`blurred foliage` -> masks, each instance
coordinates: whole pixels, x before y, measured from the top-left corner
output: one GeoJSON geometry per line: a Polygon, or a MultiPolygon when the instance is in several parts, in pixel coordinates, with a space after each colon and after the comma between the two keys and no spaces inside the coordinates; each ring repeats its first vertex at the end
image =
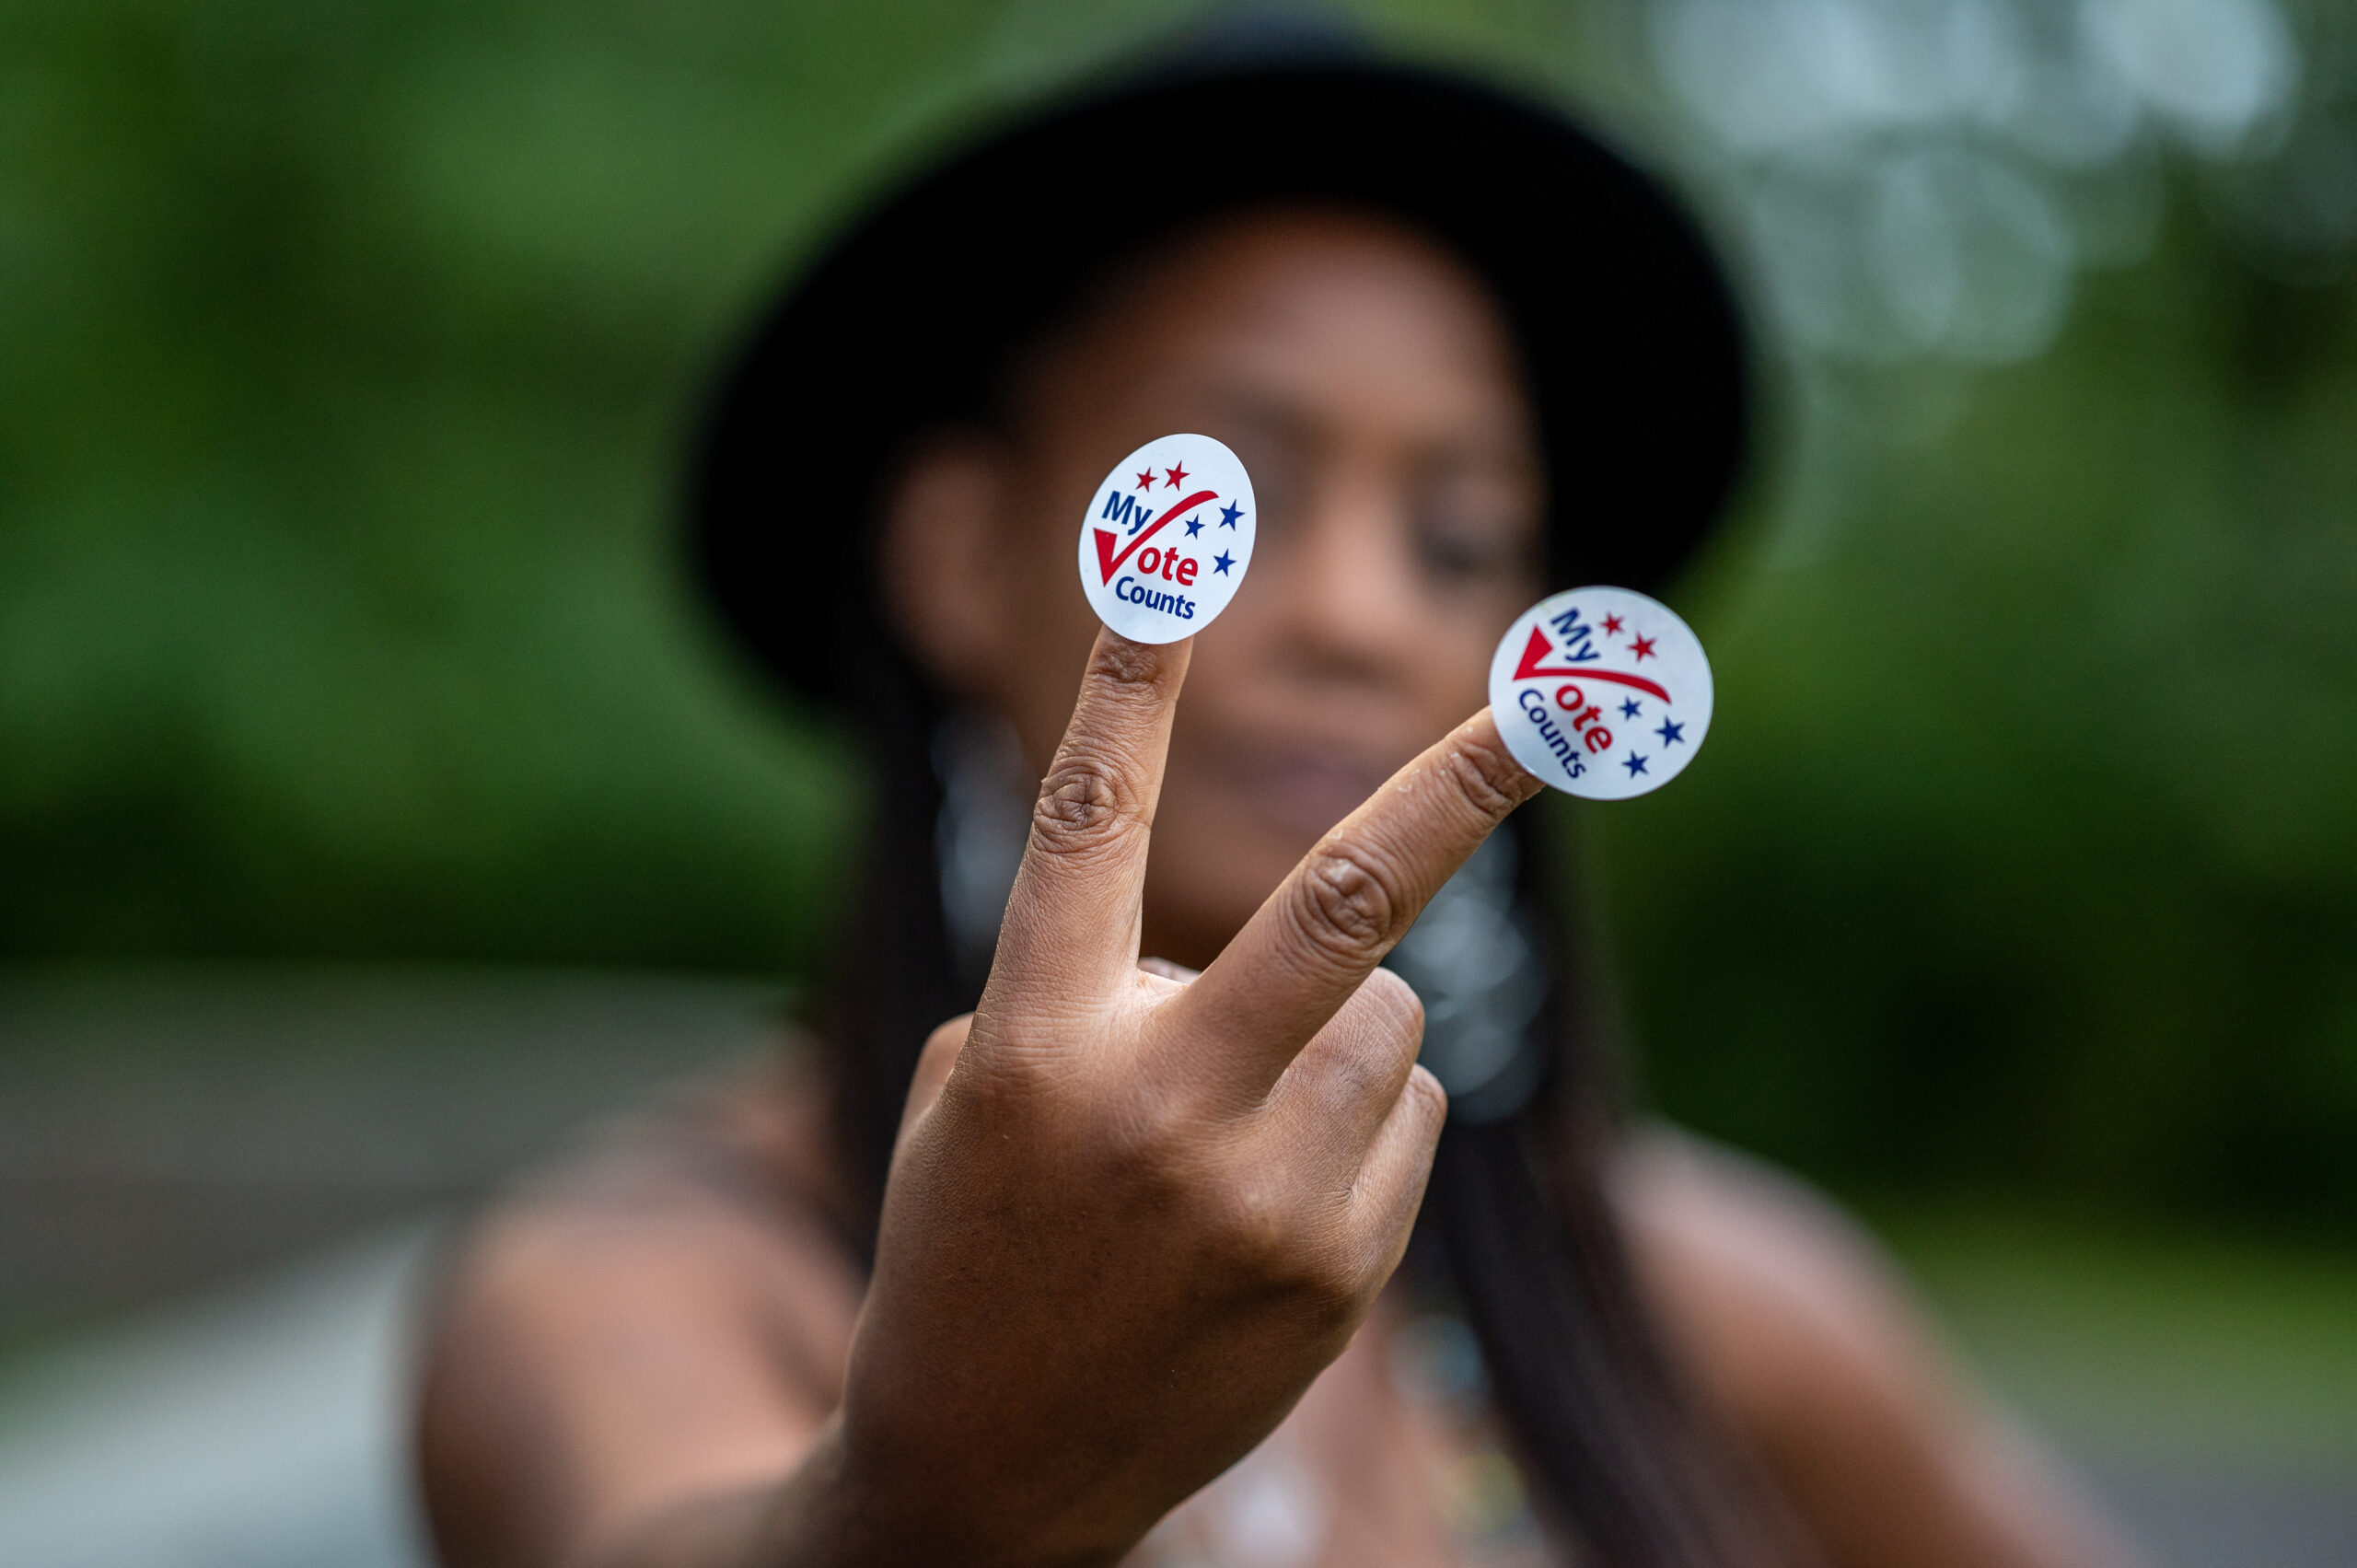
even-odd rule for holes
{"type": "Polygon", "coordinates": [[[2226,1204],[2357,1221],[2357,290],[2272,284],[2233,259],[2216,234],[2182,216],[2149,262],[2092,284],[2061,341],[2037,363],[1958,381],[1934,371],[1817,387],[1818,466],[1840,480],[1783,502],[1765,547],[1736,553],[1706,593],[1721,687],[1712,751],[1675,789],[1596,824],[1606,843],[1655,1095],[1681,1116],[1838,1178],[2068,1190],[2135,1204],[2226,1204]]]}
{"type": "MultiPolygon", "coordinates": [[[[908,131],[1184,11],[1186,6],[500,0],[0,0],[0,954],[420,956],[771,969],[808,964],[831,910],[854,793],[825,738],[779,715],[720,654],[676,581],[667,532],[679,447],[702,376],[797,249],[908,131]]],[[[2053,349],[2014,367],[1782,366],[1781,445],[1741,528],[1690,596],[1724,681],[1711,753],[1673,790],[1588,819],[1655,1097],[1676,1114],[1838,1180],[2077,1191],[2109,1202],[2257,1205],[2357,1220],[2357,289],[2344,273],[2271,283],[2210,216],[2191,166],[2172,165],[2162,238],[2144,261],[2088,282],[2053,349]]],[[[1387,2],[1386,26],[1568,83],[1620,117],[1647,115],[1628,7],[1387,2]]]]}
{"type": "MultiPolygon", "coordinates": [[[[2344,1495],[2357,1440],[2357,1260],[2343,1244],[2250,1236],[2245,1226],[2087,1219],[2037,1206],[1968,1199],[1872,1203],[1866,1213],[1991,1388],[2046,1433],[2083,1454],[2141,1458],[2190,1474],[2321,1474],[2329,1492],[2344,1495]]],[[[2263,1549],[2241,1561],[2272,1561],[2263,1549]]]]}
{"type": "Polygon", "coordinates": [[[782,746],[722,680],[670,579],[664,523],[677,436],[695,380],[879,105],[955,59],[970,7],[873,12],[760,5],[305,4],[296,0],[79,0],[0,8],[0,944],[14,952],[465,954],[764,967],[805,950],[842,790],[809,749],[782,746]]]}

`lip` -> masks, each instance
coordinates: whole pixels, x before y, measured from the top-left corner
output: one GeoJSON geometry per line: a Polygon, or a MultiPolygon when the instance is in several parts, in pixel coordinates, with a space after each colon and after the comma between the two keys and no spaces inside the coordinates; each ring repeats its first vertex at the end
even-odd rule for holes
{"type": "Polygon", "coordinates": [[[1296,835],[1312,838],[1328,830],[1371,796],[1399,765],[1343,749],[1296,744],[1271,745],[1232,742],[1213,748],[1203,758],[1205,780],[1236,801],[1235,808],[1296,835]]]}

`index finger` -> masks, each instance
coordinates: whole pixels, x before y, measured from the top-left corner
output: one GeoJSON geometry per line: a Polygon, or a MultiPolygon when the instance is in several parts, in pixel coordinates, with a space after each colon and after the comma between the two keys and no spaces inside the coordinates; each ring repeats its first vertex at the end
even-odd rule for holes
{"type": "Polygon", "coordinates": [[[1487,707],[1404,768],[1330,832],[1299,863],[1201,978],[1166,1006],[1177,1038],[1218,1043],[1222,1072],[1256,1098],[1272,1086],[1305,1044],[1330,1019],[1412,923],[1431,898],[1504,819],[1545,786],[1512,758],[1487,707]]]}
{"type": "Polygon", "coordinates": [[[1127,984],[1137,956],[1143,882],[1151,825],[1159,796],[1175,703],[1190,661],[1192,638],[1166,645],[1142,644],[1100,628],[1086,669],[1073,717],[1036,800],[1028,845],[1008,902],[981,1013],[1009,995],[1062,997],[1081,1004],[1112,993],[1116,984],[1127,984]]]}

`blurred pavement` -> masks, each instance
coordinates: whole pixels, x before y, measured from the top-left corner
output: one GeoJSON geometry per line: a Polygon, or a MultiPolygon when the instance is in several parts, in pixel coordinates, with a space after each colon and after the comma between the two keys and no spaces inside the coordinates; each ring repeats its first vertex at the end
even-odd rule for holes
{"type": "MultiPolygon", "coordinates": [[[[412,1311],[439,1227],[503,1175],[662,1084],[760,1050],[780,1001],[772,987],[667,978],[367,970],[326,972],[85,971],[0,978],[0,1563],[9,1568],[423,1568],[403,1450],[412,1311]]],[[[2070,1453],[2165,1563],[2179,1568],[2357,1568],[2357,1330],[2341,1331],[2342,1283],[2246,1308],[2234,1294],[2264,1272],[2124,1251],[2088,1263],[2084,1245],[1917,1222],[1897,1238],[1983,1371],[2070,1453]]]]}
{"type": "Polygon", "coordinates": [[[412,1312],[439,1229],[505,1177],[669,1083],[749,1057],[774,1036],[783,996],[776,986],[698,979],[486,970],[96,968],[0,972],[0,1563],[8,1568],[413,1568],[424,1562],[403,1457],[412,1312]]]}
{"type": "Polygon", "coordinates": [[[411,1304],[433,1232],[422,1225],[314,1259],[250,1290],[30,1360],[0,1385],[0,1561],[16,1568],[415,1568],[424,1561],[402,1457],[411,1304]]]}

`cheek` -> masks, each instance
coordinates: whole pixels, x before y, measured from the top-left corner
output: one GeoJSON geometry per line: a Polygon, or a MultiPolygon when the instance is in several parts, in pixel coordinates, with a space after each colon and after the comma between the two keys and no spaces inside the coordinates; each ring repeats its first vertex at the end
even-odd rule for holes
{"type": "Polygon", "coordinates": [[[1039,772],[1044,773],[1066,731],[1098,625],[1083,603],[1083,614],[1075,618],[1051,605],[1039,605],[1029,618],[1017,622],[1016,651],[1021,689],[1013,694],[1007,707],[1017,714],[1016,725],[1028,757],[1039,772]]]}
{"type": "Polygon", "coordinates": [[[1043,772],[1066,728],[1098,624],[1079,587],[1069,539],[1047,540],[1044,527],[994,558],[988,583],[975,587],[991,595],[997,633],[989,685],[993,703],[1015,722],[1028,761],[1043,772]]]}
{"type": "Polygon", "coordinates": [[[1488,701],[1488,669],[1498,643],[1519,614],[1542,597],[1539,588],[1513,586],[1433,595],[1428,601],[1417,641],[1430,655],[1417,664],[1420,691],[1439,710],[1453,714],[1447,725],[1452,727],[1488,701]]]}

